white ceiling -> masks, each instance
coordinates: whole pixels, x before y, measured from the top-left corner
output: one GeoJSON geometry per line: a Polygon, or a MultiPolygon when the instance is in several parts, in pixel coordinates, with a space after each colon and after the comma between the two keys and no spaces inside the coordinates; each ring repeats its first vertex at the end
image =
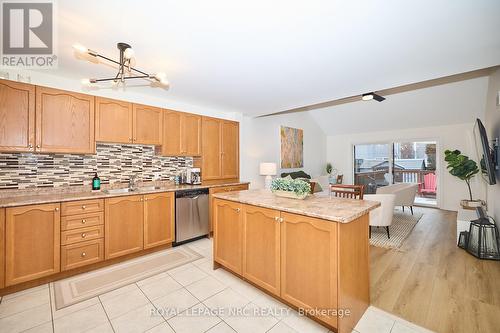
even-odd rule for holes
{"type": "Polygon", "coordinates": [[[70,45],[77,42],[110,56],[117,57],[116,42],[129,42],[135,50],[138,68],[148,71],[165,71],[171,84],[171,89],[135,88],[139,92],[227,111],[242,112],[249,115],[268,114],[306,105],[468,71],[500,64],[500,1],[474,0],[354,1],[327,0],[289,1],[282,0],[266,1],[203,0],[163,1],[102,0],[62,1],[58,2],[59,48],[59,68],[55,74],[77,80],[85,77],[114,75],[114,71],[107,67],[76,59],[70,45]]]}
{"type": "Polygon", "coordinates": [[[383,102],[369,101],[359,101],[306,112],[318,123],[326,135],[333,135],[370,132],[400,129],[415,128],[456,124],[473,123],[476,118],[483,118],[485,114],[489,77],[485,76],[477,78],[390,95],[383,102]]]}

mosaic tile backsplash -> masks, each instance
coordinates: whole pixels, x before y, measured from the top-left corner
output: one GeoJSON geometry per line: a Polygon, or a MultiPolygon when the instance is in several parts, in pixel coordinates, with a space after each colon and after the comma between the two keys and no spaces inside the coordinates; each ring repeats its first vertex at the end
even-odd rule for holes
{"type": "Polygon", "coordinates": [[[97,144],[95,155],[49,154],[14,153],[0,153],[0,189],[20,189],[50,187],[90,185],[96,171],[99,175],[102,184],[127,183],[131,174],[137,174],[139,181],[170,180],[179,172],[193,165],[193,159],[189,157],[165,157],[155,155],[155,146],[108,144],[97,144]]]}

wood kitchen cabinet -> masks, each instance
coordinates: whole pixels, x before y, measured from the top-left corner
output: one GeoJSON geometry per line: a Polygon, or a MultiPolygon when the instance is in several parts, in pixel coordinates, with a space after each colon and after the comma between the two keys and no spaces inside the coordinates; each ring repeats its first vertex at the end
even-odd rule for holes
{"type": "Polygon", "coordinates": [[[95,136],[96,141],[118,143],[133,143],[133,112],[132,103],[110,99],[100,97],[96,97],[95,114],[95,136]]]}
{"type": "Polygon", "coordinates": [[[221,131],[221,148],[222,146],[221,156],[222,178],[227,179],[233,179],[239,178],[239,123],[231,121],[222,120],[221,131]]]}
{"type": "Polygon", "coordinates": [[[36,152],[70,153],[91,154],[95,152],[94,124],[94,96],[87,95],[49,88],[36,86],[36,106],[35,110],[36,128],[36,152]]]}
{"type": "Polygon", "coordinates": [[[163,110],[159,108],[137,104],[133,104],[133,142],[139,144],[160,145],[162,144],[163,128],[163,110]]]}
{"type": "Polygon", "coordinates": [[[247,205],[243,205],[242,209],[243,229],[243,257],[242,274],[245,278],[276,295],[280,296],[280,211],[259,207],[247,205]]]}
{"type": "Polygon", "coordinates": [[[235,202],[225,201],[216,199],[214,202],[214,218],[217,222],[214,229],[214,236],[218,241],[214,243],[214,259],[221,264],[238,274],[242,274],[242,244],[243,226],[241,210],[242,205],[235,202]]]}
{"type": "Polygon", "coordinates": [[[224,186],[210,187],[209,190],[209,232],[212,233],[213,231],[213,222],[212,211],[213,199],[213,194],[225,192],[230,192],[237,191],[248,190],[249,186],[249,184],[240,184],[238,185],[224,186]]]}
{"type": "Polygon", "coordinates": [[[203,117],[202,122],[202,180],[235,179],[239,178],[239,123],[215,118],[203,117]]]}
{"type": "Polygon", "coordinates": [[[5,284],[5,209],[0,209],[0,289],[4,288],[5,284]]]}
{"type": "Polygon", "coordinates": [[[26,152],[33,151],[35,144],[35,86],[6,80],[0,80],[0,151],[7,152],[26,152]]]}
{"type": "MultiPolygon", "coordinates": [[[[281,298],[300,308],[309,309],[337,309],[337,230],[338,224],[310,217],[282,212],[281,233],[281,298]]],[[[321,319],[337,328],[337,317],[321,317],[321,319]]]]}
{"type": "Polygon", "coordinates": [[[169,110],[165,110],[164,115],[163,136],[162,155],[167,156],[201,156],[201,116],[187,113],[169,110]]]}
{"type": "Polygon", "coordinates": [[[215,118],[203,117],[202,122],[202,181],[217,179],[222,179],[222,167],[221,154],[222,150],[221,141],[221,130],[222,124],[220,120],[215,118]]]}
{"type": "Polygon", "coordinates": [[[159,193],[144,195],[144,249],[166,244],[174,242],[175,204],[175,192],[169,192],[167,193],[159,193]]]}
{"type": "Polygon", "coordinates": [[[49,204],[33,205],[10,208],[6,208],[5,215],[6,242],[5,251],[5,265],[6,269],[5,276],[5,286],[9,286],[46,276],[56,273],[60,271],[60,206],[58,202],[57,204],[49,204]]]}
{"type": "Polygon", "coordinates": [[[105,259],[110,259],[139,251],[143,249],[143,225],[144,221],[143,202],[143,195],[118,197],[105,199],[105,259]]]}

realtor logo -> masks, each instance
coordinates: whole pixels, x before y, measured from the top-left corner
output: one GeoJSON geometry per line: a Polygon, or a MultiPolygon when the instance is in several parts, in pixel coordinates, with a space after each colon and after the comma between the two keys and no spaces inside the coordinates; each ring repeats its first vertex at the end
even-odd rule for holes
{"type": "Polygon", "coordinates": [[[57,57],[54,53],[55,47],[55,39],[54,28],[55,24],[54,5],[53,1],[22,2],[6,1],[2,1],[2,58],[1,65],[9,67],[18,67],[55,68],[57,57]]]}

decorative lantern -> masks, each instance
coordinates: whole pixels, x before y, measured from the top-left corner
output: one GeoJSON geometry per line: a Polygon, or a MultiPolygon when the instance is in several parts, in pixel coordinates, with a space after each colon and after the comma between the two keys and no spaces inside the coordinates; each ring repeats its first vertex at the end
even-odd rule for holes
{"type": "Polygon", "coordinates": [[[471,222],[467,239],[467,243],[466,250],[471,254],[481,259],[500,260],[500,243],[498,230],[495,224],[490,222],[489,218],[483,216],[476,220],[471,221],[471,222]]]}

